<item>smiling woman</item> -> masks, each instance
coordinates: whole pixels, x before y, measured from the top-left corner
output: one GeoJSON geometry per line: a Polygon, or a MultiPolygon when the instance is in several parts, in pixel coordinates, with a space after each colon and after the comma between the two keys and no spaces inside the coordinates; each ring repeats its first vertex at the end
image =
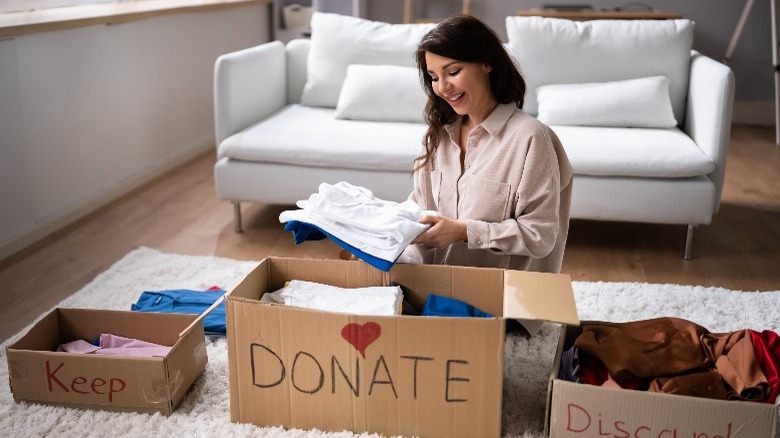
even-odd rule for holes
{"type": "Polygon", "coordinates": [[[428,126],[414,173],[414,190],[409,197],[424,209],[435,212],[419,220],[432,226],[416,238],[399,259],[408,263],[430,263],[497,267],[513,269],[560,272],[568,230],[573,170],[559,139],[550,128],[522,110],[526,88],[525,81],[495,32],[476,18],[465,15],[456,15],[441,22],[421,39],[415,55],[422,84],[428,98],[424,115],[428,126]]]}

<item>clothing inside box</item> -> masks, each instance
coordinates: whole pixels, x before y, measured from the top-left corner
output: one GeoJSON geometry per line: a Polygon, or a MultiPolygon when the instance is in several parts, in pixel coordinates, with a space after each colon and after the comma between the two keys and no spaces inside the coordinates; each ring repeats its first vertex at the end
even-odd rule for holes
{"type": "Polygon", "coordinates": [[[599,386],[681,395],[720,400],[741,400],[773,404],[780,399],[780,335],[771,331],[742,330],[725,333],[712,333],[695,323],[678,318],[657,318],[648,320],[622,323],[583,322],[580,327],[568,326],[557,379],[599,386]]]}
{"type": "Polygon", "coordinates": [[[138,339],[164,346],[172,347],[179,341],[179,333],[187,327],[194,320],[196,316],[176,314],[148,314],[126,311],[115,311],[88,309],[59,308],[52,311],[43,318],[22,337],[12,344],[12,348],[35,351],[56,351],[60,345],[77,340],[93,340],[103,333],[109,333],[127,338],[138,339]]]}
{"type": "MultiPolygon", "coordinates": [[[[358,288],[339,288],[323,283],[294,280],[290,280],[280,289],[263,293],[259,301],[269,304],[287,305],[315,310],[367,315],[449,317],[468,317],[493,318],[494,316],[462,300],[432,293],[420,294],[401,284],[392,282],[387,286],[378,286],[358,288]],[[422,306],[415,305],[422,299],[424,299],[422,306]],[[361,302],[365,296],[365,304],[361,302]],[[378,298],[378,294],[385,295],[378,298]]],[[[521,326],[515,320],[507,320],[507,331],[513,331],[521,326]]]]}

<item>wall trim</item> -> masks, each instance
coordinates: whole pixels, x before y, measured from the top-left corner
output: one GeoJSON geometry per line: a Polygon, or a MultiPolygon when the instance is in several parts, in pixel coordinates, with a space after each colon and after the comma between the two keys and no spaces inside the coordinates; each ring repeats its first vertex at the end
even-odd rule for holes
{"type": "Polygon", "coordinates": [[[264,4],[269,3],[273,0],[144,0],[143,2],[129,1],[116,1],[47,8],[29,11],[0,13],[0,38],[12,37],[32,33],[69,29],[87,26],[102,25],[113,25],[165,15],[187,12],[206,12],[250,4],[264,4]]]}
{"type": "Polygon", "coordinates": [[[32,226],[5,242],[0,243],[0,261],[1,261],[59,231],[127,194],[191,160],[209,150],[215,150],[214,140],[210,139],[209,141],[185,148],[181,151],[172,153],[146,168],[141,170],[133,175],[119,181],[115,184],[65,208],[58,212],[38,221],[32,226]]]}

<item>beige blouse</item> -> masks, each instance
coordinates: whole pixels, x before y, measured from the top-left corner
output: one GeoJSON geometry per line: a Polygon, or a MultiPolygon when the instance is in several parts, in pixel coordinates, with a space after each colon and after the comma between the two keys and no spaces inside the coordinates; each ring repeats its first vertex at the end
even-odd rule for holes
{"type": "Polygon", "coordinates": [[[468,241],[454,243],[445,248],[432,248],[417,244],[409,246],[398,261],[408,263],[428,263],[492,267],[549,272],[560,272],[568,232],[573,170],[559,139],[550,128],[512,104],[499,104],[489,116],[469,133],[463,168],[460,162],[460,150],[457,140],[462,118],[445,127],[447,134],[442,139],[432,163],[414,173],[414,189],[409,198],[425,209],[434,210],[447,217],[466,220],[468,241]]]}

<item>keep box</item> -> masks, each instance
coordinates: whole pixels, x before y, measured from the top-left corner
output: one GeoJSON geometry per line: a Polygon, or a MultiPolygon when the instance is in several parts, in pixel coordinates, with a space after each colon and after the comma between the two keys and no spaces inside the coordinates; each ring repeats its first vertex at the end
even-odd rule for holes
{"type": "Polygon", "coordinates": [[[190,327],[197,315],[63,308],[56,308],[35,324],[20,338],[6,348],[11,390],[14,400],[74,407],[149,413],[159,412],[165,415],[171,415],[198,376],[204,371],[207,361],[204,332],[201,321],[190,327]],[[139,357],[55,352],[59,345],[79,339],[91,340],[103,333],[136,339],[173,347],[165,357],[139,357]]]}
{"type": "Polygon", "coordinates": [[[388,272],[382,272],[360,261],[305,259],[270,257],[262,261],[227,296],[227,315],[231,421],[289,428],[380,433],[390,436],[501,436],[502,392],[504,364],[505,317],[539,324],[543,321],[578,324],[570,276],[485,268],[397,264],[388,272]],[[419,310],[430,293],[457,298],[497,316],[493,318],[462,318],[407,316],[360,316],[262,303],[260,297],[283,287],[285,282],[294,279],[318,282],[344,288],[400,284],[410,289],[409,300],[419,310]]]}

